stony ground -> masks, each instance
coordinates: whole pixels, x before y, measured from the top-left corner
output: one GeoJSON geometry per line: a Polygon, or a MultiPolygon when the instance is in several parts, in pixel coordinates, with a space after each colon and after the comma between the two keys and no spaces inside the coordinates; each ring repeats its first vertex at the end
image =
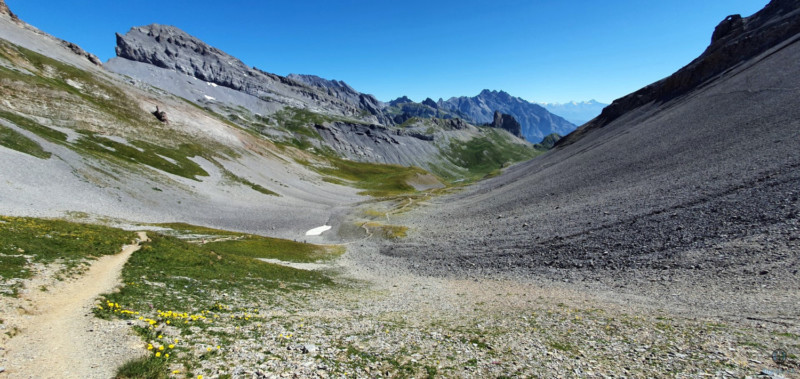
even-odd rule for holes
{"type": "MultiPolygon", "coordinates": [[[[599,294],[552,282],[444,279],[419,276],[383,260],[380,271],[353,264],[376,254],[368,241],[350,248],[337,263],[341,287],[302,292],[259,292],[214,294],[221,306],[206,314],[213,322],[197,326],[191,336],[182,335],[177,329],[161,323],[152,342],[157,348],[178,339],[181,353],[195,356],[197,364],[188,369],[193,375],[247,377],[532,377],[744,377],[769,372],[795,377],[799,362],[796,355],[800,348],[800,331],[792,333],[769,322],[733,322],[714,317],[691,317],[643,305],[634,299],[625,305],[599,294]],[[790,352],[788,362],[779,366],[769,357],[776,348],[790,352]]],[[[176,378],[185,375],[187,367],[175,364],[176,378]]]]}

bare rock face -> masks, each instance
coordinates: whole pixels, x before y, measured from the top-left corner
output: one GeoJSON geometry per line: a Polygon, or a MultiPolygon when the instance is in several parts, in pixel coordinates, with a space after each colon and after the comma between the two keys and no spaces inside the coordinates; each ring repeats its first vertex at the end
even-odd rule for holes
{"type": "Polygon", "coordinates": [[[687,93],[701,85],[714,79],[732,67],[763,52],[800,33],[800,0],[772,0],[764,9],[749,17],[743,18],[739,15],[728,16],[714,29],[709,47],[696,59],[670,76],[614,101],[596,118],[561,140],[558,145],[566,145],[574,142],[590,130],[603,127],[631,110],[652,102],[661,104],[687,93]]]}
{"type": "Polygon", "coordinates": [[[521,131],[521,125],[513,116],[499,112],[500,111],[494,111],[493,121],[491,125],[494,128],[503,129],[520,138],[524,138],[521,131]]]}

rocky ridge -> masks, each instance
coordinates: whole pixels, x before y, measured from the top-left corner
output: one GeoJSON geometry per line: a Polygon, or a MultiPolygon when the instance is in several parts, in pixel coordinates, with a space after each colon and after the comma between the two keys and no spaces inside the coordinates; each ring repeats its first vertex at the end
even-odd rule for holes
{"type": "Polygon", "coordinates": [[[682,96],[694,89],[718,79],[725,73],[745,61],[788,39],[793,38],[800,30],[800,0],[772,0],[767,6],[750,17],[744,18],[739,15],[732,15],[721,21],[712,34],[711,43],[701,55],[690,63],[666,78],[646,86],[639,90],[616,100],[606,107],[599,116],[561,140],[560,145],[572,144],[591,130],[604,127],[627,113],[648,104],[660,105],[682,96]]]}
{"type": "MultiPolygon", "coordinates": [[[[249,67],[239,60],[175,27],[155,24],[133,28],[124,35],[117,34],[117,42],[116,51],[118,58],[176,71],[204,81],[245,93],[255,97],[287,105],[309,107],[315,111],[362,118],[367,121],[382,123],[388,122],[380,112],[380,104],[374,97],[357,93],[352,88],[337,81],[335,86],[321,80],[315,80],[302,76],[294,76],[295,80],[266,72],[254,67],[249,67]]],[[[125,66],[116,63],[113,67],[116,71],[136,77],[136,73],[125,69],[125,66]]]]}

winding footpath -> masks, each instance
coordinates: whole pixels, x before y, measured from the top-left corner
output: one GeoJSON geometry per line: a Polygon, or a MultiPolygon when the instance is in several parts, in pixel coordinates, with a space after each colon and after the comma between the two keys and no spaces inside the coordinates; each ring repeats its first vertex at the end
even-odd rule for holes
{"type": "MultiPolygon", "coordinates": [[[[0,360],[0,365],[6,369],[0,374],[0,378],[109,378],[114,376],[116,368],[128,360],[135,358],[141,354],[141,340],[131,333],[125,321],[104,321],[94,317],[92,310],[99,295],[113,291],[120,283],[121,270],[131,255],[141,247],[137,244],[124,246],[121,253],[99,258],[84,275],[77,279],[52,288],[48,292],[30,291],[26,299],[36,306],[34,310],[26,312],[18,317],[19,334],[8,340],[4,347],[5,354],[0,360]]],[[[149,237],[143,232],[139,232],[139,241],[147,241],[149,237]]]]}

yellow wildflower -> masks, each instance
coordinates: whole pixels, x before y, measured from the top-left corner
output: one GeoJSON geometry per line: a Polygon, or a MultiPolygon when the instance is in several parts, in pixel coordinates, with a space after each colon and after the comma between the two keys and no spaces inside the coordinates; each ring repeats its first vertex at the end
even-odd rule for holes
{"type": "Polygon", "coordinates": [[[156,352],[155,356],[158,357],[162,356],[161,355],[161,352],[156,352]]]}
{"type": "Polygon", "coordinates": [[[168,347],[169,349],[173,349],[174,347],[173,343],[172,345],[171,343],[168,347]]]}
{"type": "Polygon", "coordinates": [[[158,350],[161,351],[165,350],[164,349],[164,346],[159,346],[158,350]]]}

